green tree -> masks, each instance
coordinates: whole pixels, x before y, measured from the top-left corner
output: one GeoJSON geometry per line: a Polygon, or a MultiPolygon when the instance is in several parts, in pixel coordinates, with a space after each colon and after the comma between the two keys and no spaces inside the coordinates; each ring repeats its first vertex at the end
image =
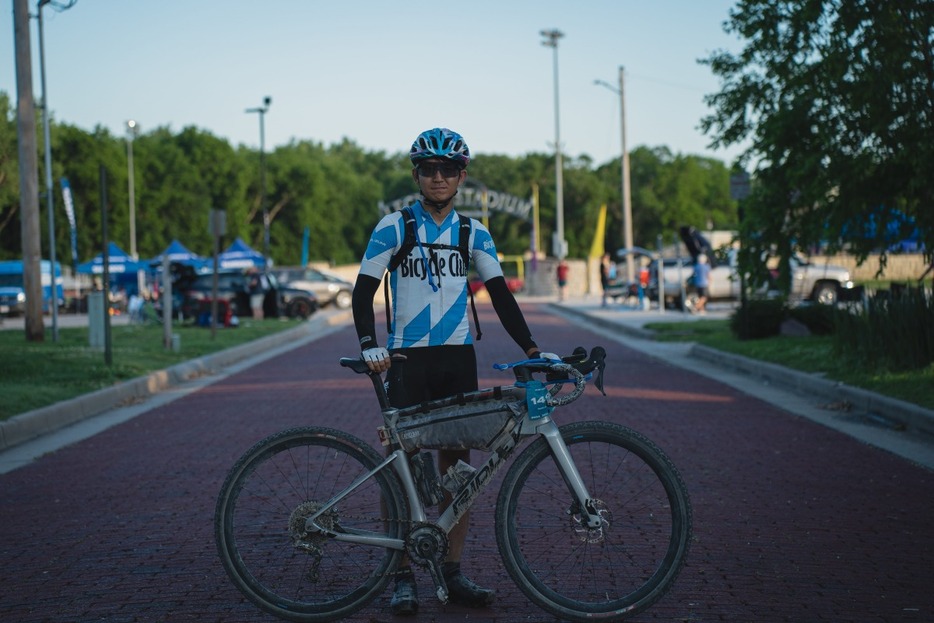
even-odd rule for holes
{"type": "Polygon", "coordinates": [[[71,251],[70,235],[60,185],[62,176],[69,180],[75,214],[78,261],[83,263],[102,251],[100,166],[107,170],[108,230],[109,238],[128,251],[127,180],[126,152],[123,143],[100,126],[89,132],[75,126],[53,124],[50,128],[52,144],[52,158],[56,214],[56,252],[63,265],[70,265],[71,251]],[[117,216],[114,212],[120,212],[121,227],[115,231],[113,224],[117,216]]]}
{"type": "MultiPolygon", "coordinates": [[[[886,234],[902,214],[914,220],[929,253],[934,252],[934,185],[930,182],[934,164],[934,5],[928,0],[904,0],[881,3],[871,0],[740,0],[724,27],[747,41],[739,54],[720,51],[703,60],[721,80],[723,90],[706,98],[715,111],[701,122],[716,147],[751,141],[739,164],[755,166],[753,193],[745,202],[744,242],[754,257],[775,250],[785,262],[790,251],[827,243],[832,251],[846,247],[863,260],[870,252],[884,251],[892,240],[886,234]]],[[[897,235],[907,234],[905,225],[897,235]]]]}
{"type": "MultiPolygon", "coordinates": [[[[692,226],[701,229],[735,229],[738,220],[735,202],[729,196],[729,173],[725,165],[718,160],[692,155],[673,154],[667,147],[644,147],[636,147],[630,154],[630,176],[634,239],[634,245],[654,248],[657,236],[661,235],[666,244],[678,241],[677,231],[682,226],[692,226]]],[[[612,197],[619,215],[620,196],[619,169],[618,163],[614,166],[608,165],[612,179],[612,197]]]]}
{"type": "Polygon", "coordinates": [[[14,259],[22,257],[21,238],[21,230],[19,216],[19,193],[17,135],[15,110],[7,93],[0,91],[0,259],[14,259]]]}
{"type": "MultiPolygon", "coordinates": [[[[315,141],[293,141],[266,154],[266,205],[270,215],[271,256],[278,265],[300,263],[304,230],[310,231],[309,259],[347,264],[358,261],[381,214],[377,205],[417,191],[407,153],[368,152],[349,139],[327,147],[315,141]]],[[[258,250],[263,248],[260,153],[242,146],[233,149],[228,142],[196,127],[184,127],[179,133],[162,126],[139,134],[133,142],[138,253],[143,260],[157,255],[175,238],[197,253],[209,256],[214,248],[207,224],[211,208],[226,210],[227,232],[223,245],[238,236],[258,250]]],[[[100,252],[102,240],[99,169],[102,164],[107,173],[108,220],[109,238],[129,252],[128,166],[126,137],[113,135],[100,126],[90,131],[52,121],[51,132],[56,201],[56,249],[58,258],[70,258],[70,239],[61,199],[60,177],[68,177],[72,189],[77,223],[79,260],[84,262],[100,252]]],[[[659,231],[672,232],[680,225],[729,224],[734,206],[727,197],[727,171],[720,162],[673,154],[666,148],[638,148],[632,152],[633,213],[638,244],[650,245],[659,231]]],[[[587,154],[565,159],[564,182],[565,233],[571,257],[583,257],[589,252],[601,203],[609,205],[606,248],[622,247],[619,160],[598,167],[587,154]]],[[[470,180],[521,198],[530,198],[536,185],[539,190],[542,247],[549,253],[555,224],[554,154],[532,153],[518,157],[475,153],[469,172],[470,180]]],[[[0,91],[0,255],[12,258],[21,257],[15,120],[8,96],[0,91]]],[[[494,213],[489,222],[500,252],[512,255],[525,253],[530,247],[531,221],[494,213]]]]}

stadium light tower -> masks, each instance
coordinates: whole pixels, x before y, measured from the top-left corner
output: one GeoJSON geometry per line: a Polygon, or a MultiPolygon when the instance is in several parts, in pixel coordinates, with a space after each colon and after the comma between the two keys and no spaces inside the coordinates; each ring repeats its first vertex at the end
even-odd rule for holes
{"type": "Polygon", "coordinates": [[[263,102],[263,106],[254,108],[247,109],[246,113],[258,113],[259,117],[260,131],[260,199],[263,217],[264,237],[264,269],[268,271],[270,254],[270,229],[269,214],[266,202],[266,189],[265,142],[264,117],[271,103],[271,96],[265,96],[263,102]]]}
{"type": "Polygon", "coordinates": [[[555,123],[555,157],[556,179],[556,231],[553,243],[553,250],[558,259],[563,259],[567,254],[567,247],[564,232],[563,172],[560,137],[559,93],[558,82],[558,40],[564,36],[562,32],[556,29],[543,30],[539,33],[545,38],[542,45],[553,49],[554,97],[555,123]]]}

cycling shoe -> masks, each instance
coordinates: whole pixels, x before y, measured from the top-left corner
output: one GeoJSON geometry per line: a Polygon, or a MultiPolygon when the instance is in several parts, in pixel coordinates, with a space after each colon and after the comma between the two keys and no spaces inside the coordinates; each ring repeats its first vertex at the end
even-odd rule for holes
{"type": "Polygon", "coordinates": [[[394,615],[416,615],[419,605],[417,593],[417,588],[414,576],[402,576],[396,582],[389,607],[394,615]]]}
{"type": "Polygon", "coordinates": [[[482,588],[459,572],[451,576],[445,578],[448,590],[448,597],[450,603],[462,605],[473,608],[479,608],[486,607],[492,604],[495,598],[495,594],[494,590],[482,588]]]}

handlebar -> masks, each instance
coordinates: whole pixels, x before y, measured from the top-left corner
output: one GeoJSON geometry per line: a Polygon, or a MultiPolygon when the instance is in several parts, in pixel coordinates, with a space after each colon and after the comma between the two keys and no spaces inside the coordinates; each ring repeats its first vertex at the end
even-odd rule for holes
{"type": "Polygon", "coordinates": [[[513,369],[518,385],[523,385],[533,380],[533,373],[546,373],[546,383],[554,385],[571,382],[575,383],[575,388],[570,393],[559,396],[553,394],[548,397],[548,406],[562,406],[568,404],[580,396],[584,390],[585,382],[596,370],[595,387],[605,396],[604,385],[605,349],[601,347],[593,348],[589,356],[583,347],[577,347],[570,356],[562,357],[561,361],[539,358],[522,360],[514,363],[494,364],[494,369],[502,370],[513,369]]]}
{"type": "MultiPolygon", "coordinates": [[[[597,371],[593,384],[605,396],[603,375],[605,367],[605,359],[606,353],[604,347],[594,347],[588,355],[584,347],[577,347],[571,355],[564,357],[559,361],[541,358],[528,359],[506,364],[493,364],[494,369],[502,370],[513,369],[518,387],[533,381],[533,374],[542,373],[546,374],[545,383],[553,386],[553,392],[547,398],[549,406],[564,406],[579,397],[584,390],[586,380],[593,377],[592,372],[597,371]],[[575,388],[569,393],[557,396],[558,386],[565,383],[575,383],[575,388]]],[[[380,375],[369,370],[366,362],[359,358],[340,358],[340,365],[349,368],[358,373],[365,373],[371,378],[382,409],[390,408],[389,401],[380,375]]]]}

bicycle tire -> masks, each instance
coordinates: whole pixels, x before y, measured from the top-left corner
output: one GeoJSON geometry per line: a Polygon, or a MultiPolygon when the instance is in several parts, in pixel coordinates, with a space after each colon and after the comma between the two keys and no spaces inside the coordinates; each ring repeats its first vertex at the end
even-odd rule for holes
{"type": "MultiPolygon", "coordinates": [[[[283,431],[259,441],[238,460],[229,473],[219,495],[215,513],[215,540],[222,563],[231,580],[248,599],[265,611],[282,619],[303,622],[324,622],[342,619],[357,611],[382,592],[401,559],[401,551],[374,546],[353,544],[324,537],[299,537],[289,528],[302,525],[311,508],[332,498],[362,474],[374,469],[383,459],[371,447],[352,435],[328,428],[303,427],[283,431]]],[[[383,469],[336,505],[336,512],[321,519],[336,531],[356,530],[400,539],[407,510],[397,477],[391,469],[383,469]]]]}
{"type": "Polygon", "coordinates": [[[653,442],[629,428],[605,422],[581,422],[564,425],[559,429],[579,471],[605,522],[599,529],[590,530],[580,524],[580,514],[575,511],[573,497],[544,438],[537,439],[519,455],[506,474],[497,499],[495,533],[505,567],[521,591],[535,604],[559,618],[574,621],[617,621],[643,611],[661,598],[674,582],[685,561],[691,537],[692,510],[686,487],[674,464],[653,442]]]}

